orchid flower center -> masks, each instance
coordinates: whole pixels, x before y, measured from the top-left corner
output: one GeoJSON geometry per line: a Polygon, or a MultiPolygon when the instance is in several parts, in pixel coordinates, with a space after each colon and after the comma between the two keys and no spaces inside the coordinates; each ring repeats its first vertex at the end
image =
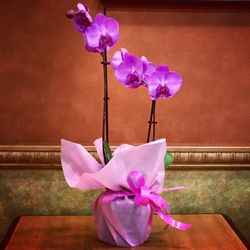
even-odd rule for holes
{"type": "Polygon", "coordinates": [[[139,77],[137,73],[138,72],[131,72],[133,73],[129,73],[127,76],[127,82],[132,83],[137,83],[141,80],[139,80],[139,77]]]}
{"type": "Polygon", "coordinates": [[[107,46],[111,47],[113,44],[112,38],[107,34],[106,35],[102,35],[99,42],[101,47],[105,47],[107,46]]]}
{"type": "Polygon", "coordinates": [[[167,90],[165,86],[163,87],[161,87],[159,92],[162,94],[165,94],[167,90]]]}
{"type": "Polygon", "coordinates": [[[162,85],[158,86],[156,92],[158,97],[159,96],[163,96],[167,97],[170,96],[169,89],[168,90],[167,86],[160,86],[162,85]]]}

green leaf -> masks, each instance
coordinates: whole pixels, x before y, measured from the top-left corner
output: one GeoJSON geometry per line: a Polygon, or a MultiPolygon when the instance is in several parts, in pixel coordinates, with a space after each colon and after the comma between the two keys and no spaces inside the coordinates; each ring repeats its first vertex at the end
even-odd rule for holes
{"type": "Polygon", "coordinates": [[[170,153],[166,153],[164,159],[164,163],[166,168],[167,167],[173,163],[173,159],[174,159],[173,155],[170,153]]]}
{"type": "Polygon", "coordinates": [[[110,161],[112,157],[112,153],[109,145],[106,140],[105,142],[104,140],[103,144],[104,148],[105,158],[109,161],[110,161]]]}

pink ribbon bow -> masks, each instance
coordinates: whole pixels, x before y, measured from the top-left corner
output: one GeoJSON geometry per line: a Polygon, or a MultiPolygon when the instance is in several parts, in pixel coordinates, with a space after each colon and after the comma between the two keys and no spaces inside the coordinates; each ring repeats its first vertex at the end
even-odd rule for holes
{"type": "MultiPolygon", "coordinates": [[[[108,191],[105,200],[106,202],[114,200],[115,198],[133,195],[135,196],[135,202],[137,205],[141,205],[145,206],[150,205],[154,212],[160,216],[166,223],[173,227],[182,230],[187,230],[193,225],[189,224],[185,224],[177,221],[169,216],[170,212],[170,206],[157,192],[151,191],[149,187],[145,185],[145,178],[140,172],[136,171],[132,171],[128,176],[127,181],[131,191],[126,191],[116,192],[108,191]],[[166,214],[164,211],[165,208],[166,214]]],[[[173,188],[169,188],[158,190],[161,191],[171,191],[183,189],[186,187],[180,186],[173,188]]]]}

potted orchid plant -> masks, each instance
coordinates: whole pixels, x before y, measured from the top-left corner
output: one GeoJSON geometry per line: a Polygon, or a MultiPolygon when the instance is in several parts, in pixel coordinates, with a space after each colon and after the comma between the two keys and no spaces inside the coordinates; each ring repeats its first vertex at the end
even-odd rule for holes
{"type": "Polygon", "coordinates": [[[76,30],[80,32],[84,39],[84,44],[87,51],[101,54],[104,78],[104,92],[102,138],[97,139],[94,143],[101,162],[97,162],[82,145],[61,139],[61,160],[65,179],[70,187],[85,190],[99,189],[104,188],[105,190],[96,200],[93,207],[93,211],[99,239],[107,243],[117,246],[137,246],[143,244],[151,233],[153,214],[159,215],[165,222],[173,227],[183,230],[190,228],[191,224],[185,224],[177,221],[170,216],[170,206],[159,194],[164,191],[180,190],[186,187],[163,188],[165,170],[164,165],[168,165],[172,162],[173,156],[166,152],[166,139],[155,140],[155,128],[156,122],[155,117],[156,101],[160,98],[168,98],[174,96],[182,86],[182,78],[178,73],[170,71],[166,65],[157,66],[151,62],[144,56],[139,58],[125,49],[121,49],[114,54],[110,63],[107,58],[107,51],[117,43],[119,35],[119,25],[116,20],[101,13],[97,14],[93,20],[86,5],[78,3],[76,11],[71,10],[66,13],[67,17],[73,20],[76,30]],[[111,64],[118,81],[128,88],[136,88],[143,86],[147,88],[152,101],[147,138],[147,143],[137,146],[122,144],[112,153],[109,146],[108,99],[108,82],[107,67],[111,64]]]}

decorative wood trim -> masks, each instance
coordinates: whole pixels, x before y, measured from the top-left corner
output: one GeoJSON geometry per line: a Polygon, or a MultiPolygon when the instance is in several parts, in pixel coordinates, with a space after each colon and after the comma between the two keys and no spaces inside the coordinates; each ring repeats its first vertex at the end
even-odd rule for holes
{"type": "MultiPolygon", "coordinates": [[[[225,170],[250,170],[250,147],[216,147],[208,146],[210,147],[179,146],[177,147],[171,146],[167,148],[169,152],[173,153],[174,157],[174,162],[169,170],[212,170],[216,169],[225,170]]],[[[60,158],[60,146],[25,146],[11,145],[9,146],[0,146],[0,169],[61,169],[60,158]]],[[[91,146],[84,147],[98,160],[98,157],[95,148],[91,146]]],[[[117,147],[110,147],[113,150],[117,147]]]]}
{"type": "Polygon", "coordinates": [[[131,10],[136,11],[145,10],[149,11],[160,10],[162,11],[167,10],[167,11],[176,10],[181,11],[179,10],[201,11],[205,11],[214,10],[212,11],[228,10],[247,11],[250,7],[250,0],[153,0],[155,1],[149,0],[101,0],[103,6],[108,10],[131,10]]]}

